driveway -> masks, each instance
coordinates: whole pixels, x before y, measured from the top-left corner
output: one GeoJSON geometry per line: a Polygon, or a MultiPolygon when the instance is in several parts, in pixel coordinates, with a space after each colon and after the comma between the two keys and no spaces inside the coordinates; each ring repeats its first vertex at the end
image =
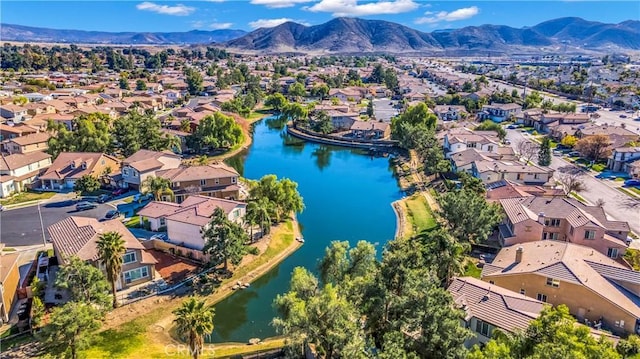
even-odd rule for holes
{"type": "MultiPolygon", "coordinates": [[[[29,206],[0,212],[0,242],[9,247],[39,245],[43,244],[43,228],[40,221],[40,216],[38,212],[38,206],[29,206]]],[[[75,211],[75,204],[80,200],[64,200],[62,201],[45,203],[40,205],[40,209],[44,226],[44,236],[48,239],[50,235],[46,232],[47,227],[70,216],[76,216],[98,218],[103,218],[106,212],[114,208],[114,207],[108,204],[98,204],[97,208],[84,211],[75,211]]]]}
{"type": "MultiPolygon", "coordinates": [[[[596,178],[591,174],[587,173],[582,179],[586,187],[584,191],[579,192],[579,195],[593,205],[601,198],[605,203],[603,207],[608,216],[614,220],[627,221],[632,231],[640,235],[640,200],[634,199],[615,189],[615,185],[608,180],[601,180],[596,178]]],[[[556,156],[552,156],[552,162],[549,167],[556,170],[554,177],[559,178],[563,170],[577,168],[576,166],[560,157],[556,156]]],[[[507,129],[507,139],[509,139],[515,148],[520,141],[530,141],[520,131],[507,129]]]]}

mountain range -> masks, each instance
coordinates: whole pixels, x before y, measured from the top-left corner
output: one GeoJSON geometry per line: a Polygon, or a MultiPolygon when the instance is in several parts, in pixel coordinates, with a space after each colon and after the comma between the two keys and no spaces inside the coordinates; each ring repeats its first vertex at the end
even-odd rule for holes
{"type": "Polygon", "coordinates": [[[0,24],[0,39],[7,41],[57,43],[73,43],[112,44],[202,44],[227,41],[245,35],[247,31],[227,29],[207,31],[199,30],[184,32],[168,32],[164,33],[152,32],[109,32],[74,30],[64,30],[43,28],[9,24],[0,24]]]}
{"type": "Polygon", "coordinates": [[[457,29],[422,32],[397,23],[379,20],[368,20],[356,18],[336,18],[320,25],[308,26],[292,22],[287,22],[271,28],[260,28],[249,33],[241,30],[225,30],[160,33],[145,33],[125,32],[117,33],[71,30],[58,30],[3,24],[0,30],[0,38],[5,41],[58,42],[116,44],[211,44],[241,51],[276,53],[291,52],[355,53],[378,52],[401,53],[456,53],[498,52],[502,53],[536,51],[545,48],[553,50],[562,47],[574,50],[623,49],[640,50],[640,21],[630,20],[615,24],[596,22],[574,17],[566,17],[547,21],[531,27],[517,28],[500,25],[471,26],[457,29]]]}

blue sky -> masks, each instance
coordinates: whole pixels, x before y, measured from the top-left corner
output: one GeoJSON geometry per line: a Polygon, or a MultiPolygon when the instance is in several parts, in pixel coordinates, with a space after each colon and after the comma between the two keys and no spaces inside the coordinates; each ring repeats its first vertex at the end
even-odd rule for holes
{"type": "Polygon", "coordinates": [[[487,24],[497,24],[517,27],[531,26],[543,21],[559,17],[574,16],[596,21],[617,23],[624,20],[640,20],[640,1],[594,1],[566,0],[544,1],[439,1],[431,2],[418,0],[264,0],[154,1],[105,1],[101,0],[85,1],[53,1],[1,0],[0,5],[0,22],[5,23],[52,28],[103,31],[187,31],[195,29],[209,30],[226,28],[249,30],[263,26],[268,27],[289,20],[311,25],[323,23],[337,16],[346,16],[393,21],[424,31],[487,24]]]}

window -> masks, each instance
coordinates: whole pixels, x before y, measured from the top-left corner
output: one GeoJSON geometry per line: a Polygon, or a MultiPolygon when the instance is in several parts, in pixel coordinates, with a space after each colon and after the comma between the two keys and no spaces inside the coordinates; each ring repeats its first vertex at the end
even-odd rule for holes
{"type": "Polygon", "coordinates": [[[544,302],[547,302],[547,296],[544,294],[538,293],[537,296],[537,300],[544,302]]]}
{"type": "Polygon", "coordinates": [[[596,230],[586,230],[585,232],[584,239],[595,239],[596,230]]]}
{"type": "Polygon", "coordinates": [[[547,286],[551,286],[557,288],[558,288],[560,283],[559,282],[558,280],[551,278],[547,278],[546,283],[547,286]]]}
{"type": "Polygon", "coordinates": [[[559,236],[559,233],[555,232],[543,232],[543,240],[548,240],[546,239],[553,240],[558,240],[559,236]]]}
{"type": "Polygon", "coordinates": [[[232,183],[236,183],[237,181],[237,177],[232,177],[231,180],[232,183]]]}
{"type": "Polygon", "coordinates": [[[129,263],[137,261],[136,260],[136,256],[135,252],[127,252],[123,257],[123,263],[125,264],[129,263]]]}
{"type": "Polygon", "coordinates": [[[125,176],[129,176],[129,172],[128,169],[123,169],[123,175],[125,176]]]}
{"type": "Polygon", "coordinates": [[[526,295],[526,290],[524,289],[520,289],[520,294],[525,295],[526,295]]]}
{"type": "Polygon", "coordinates": [[[124,274],[125,283],[131,283],[131,282],[139,279],[144,278],[149,276],[148,268],[149,267],[146,266],[138,268],[122,273],[124,274]]]}
{"type": "Polygon", "coordinates": [[[489,283],[491,284],[495,284],[494,281],[490,280],[489,283]]]}
{"type": "Polygon", "coordinates": [[[178,188],[180,186],[180,182],[173,182],[172,185],[173,188],[178,188]]]}
{"type": "Polygon", "coordinates": [[[206,185],[206,179],[201,179],[200,181],[200,185],[202,186],[206,185]]]}
{"type": "Polygon", "coordinates": [[[486,337],[491,337],[492,332],[492,328],[490,324],[483,321],[477,319],[476,322],[476,326],[475,331],[480,334],[481,334],[486,337]]]}
{"type": "Polygon", "coordinates": [[[616,248],[608,248],[607,256],[614,259],[618,257],[618,249],[616,248]]]}
{"type": "Polygon", "coordinates": [[[134,170],[133,172],[132,170],[132,173],[133,177],[137,177],[138,173],[138,172],[134,170]]]}
{"type": "Polygon", "coordinates": [[[572,234],[573,236],[574,229],[571,225],[569,232],[571,236],[572,234]]]}
{"type": "Polygon", "coordinates": [[[219,184],[220,181],[219,178],[216,178],[215,180],[215,184],[219,184]]]}
{"type": "Polygon", "coordinates": [[[555,227],[559,227],[561,222],[560,219],[552,218],[548,219],[545,219],[545,226],[555,227]]]}
{"type": "Polygon", "coordinates": [[[491,145],[487,147],[487,151],[492,152],[493,150],[493,146],[491,145]]]}
{"type": "Polygon", "coordinates": [[[522,179],[522,175],[523,174],[519,173],[517,175],[517,180],[522,180],[523,178],[522,179]]]}
{"type": "Polygon", "coordinates": [[[165,226],[166,224],[166,219],[165,217],[161,217],[159,220],[159,222],[161,226],[165,226]]]}

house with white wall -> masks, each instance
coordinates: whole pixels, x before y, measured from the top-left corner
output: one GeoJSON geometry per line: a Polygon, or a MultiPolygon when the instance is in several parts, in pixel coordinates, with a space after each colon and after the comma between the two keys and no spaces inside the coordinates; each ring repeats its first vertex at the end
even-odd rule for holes
{"type": "Polygon", "coordinates": [[[142,149],[122,161],[122,176],[124,185],[130,188],[139,189],[142,182],[149,176],[156,176],[156,172],[163,170],[174,169],[179,167],[181,163],[181,157],[170,152],[161,152],[142,149]]]}

